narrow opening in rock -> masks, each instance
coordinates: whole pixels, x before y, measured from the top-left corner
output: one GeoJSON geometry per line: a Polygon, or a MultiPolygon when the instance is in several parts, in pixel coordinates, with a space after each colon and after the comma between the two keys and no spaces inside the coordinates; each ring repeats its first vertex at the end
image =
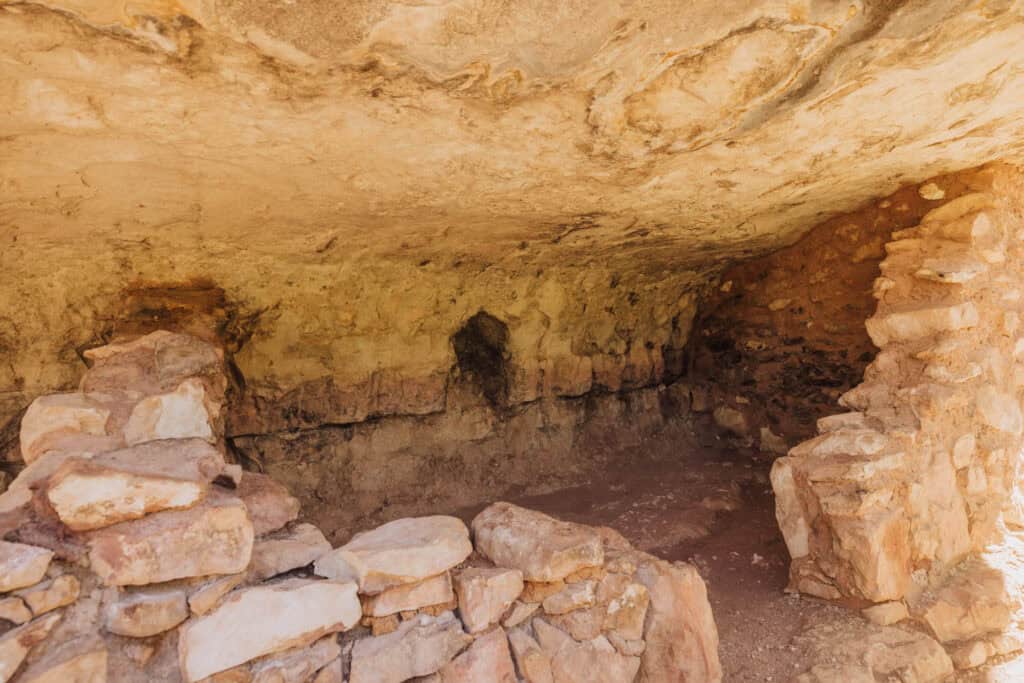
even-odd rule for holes
{"type": "Polygon", "coordinates": [[[452,336],[452,345],[456,355],[458,367],[462,377],[474,385],[493,406],[502,406],[507,402],[508,392],[508,381],[506,364],[508,354],[507,347],[509,335],[508,327],[504,322],[484,311],[480,311],[467,320],[465,324],[452,336]]]}

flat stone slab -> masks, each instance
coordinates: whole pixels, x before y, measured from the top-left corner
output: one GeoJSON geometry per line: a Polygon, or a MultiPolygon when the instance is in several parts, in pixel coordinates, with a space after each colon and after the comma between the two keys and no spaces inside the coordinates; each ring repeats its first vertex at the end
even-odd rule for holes
{"type": "Polygon", "coordinates": [[[124,427],[124,436],[126,444],[136,444],[155,440],[197,438],[213,441],[215,437],[210,412],[211,408],[203,382],[198,379],[186,379],[174,391],[144,398],[135,405],[124,427]]]}
{"type": "Polygon", "coordinates": [[[380,593],[368,597],[363,600],[363,610],[365,616],[382,617],[408,611],[414,611],[424,607],[448,603],[455,599],[450,574],[446,573],[412,584],[407,584],[388,589],[380,593]]]}
{"type": "Polygon", "coordinates": [[[0,681],[10,681],[21,665],[33,647],[45,640],[61,618],[61,614],[49,614],[7,632],[0,637],[0,681]]]}
{"type": "Polygon", "coordinates": [[[19,591],[15,594],[22,599],[36,617],[53,610],[71,604],[78,599],[80,591],[80,582],[74,575],[66,574],[56,578],[19,591]]]}
{"type": "Polygon", "coordinates": [[[261,536],[274,532],[297,518],[300,510],[300,504],[297,498],[291,495],[286,487],[267,475],[251,472],[243,472],[235,493],[245,504],[250,513],[255,534],[261,536]]]}
{"type": "Polygon", "coordinates": [[[276,583],[237,590],[231,594],[215,609],[206,615],[188,620],[179,632],[179,655],[183,677],[191,683],[264,655],[308,644],[327,634],[346,630],[358,623],[361,613],[356,584],[313,580],[291,579],[276,583]]]}
{"type": "Polygon", "coordinates": [[[185,587],[172,587],[166,588],[154,587],[139,590],[123,591],[116,589],[108,589],[105,599],[104,617],[106,630],[119,635],[138,638],[144,638],[168,631],[183,622],[190,615],[185,587]]]}
{"type": "Polygon", "coordinates": [[[63,523],[74,531],[91,530],[134,519],[162,510],[187,508],[197,503],[205,494],[209,483],[223,471],[224,461],[220,453],[207,442],[197,439],[155,441],[95,456],[89,459],[70,458],[51,477],[46,493],[48,500],[63,523]]]}
{"type": "Polygon", "coordinates": [[[108,653],[104,641],[96,634],[89,634],[52,646],[40,660],[32,662],[19,677],[19,683],[104,683],[107,679],[108,653]]]}
{"type": "Polygon", "coordinates": [[[0,541],[0,593],[34,585],[42,579],[53,557],[53,552],[44,548],[18,543],[0,541]]]}
{"type": "Polygon", "coordinates": [[[275,533],[265,538],[257,540],[254,544],[248,578],[252,581],[258,581],[308,565],[331,550],[331,546],[322,533],[314,524],[303,523],[275,533]]]}
{"type": "Polygon", "coordinates": [[[375,636],[358,640],[353,647],[349,683],[400,683],[416,677],[432,675],[450,661],[473,640],[464,632],[461,625],[450,611],[436,617],[420,616],[402,623],[397,630],[386,635],[375,636]]]}
{"type": "Polygon", "coordinates": [[[557,520],[544,514],[500,501],[490,506],[477,515],[472,524],[477,550],[496,565],[521,570],[526,581],[541,582],[555,582],[583,568],[601,566],[604,560],[603,546],[599,534],[592,528],[557,520]]]}
{"type": "Polygon", "coordinates": [[[353,578],[358,581],[361,593],[374,594],[399,585],[418,582],[443,573],[462,562],[473,550],[466,527],[458,518],[447,516],[430,516],[395,520],[370,531],[357,534],[345,545],[320,558],[314,565],[317,575],[344,580],[353,578]]]}
{"type": "Polygon", "coordinates": [[[237,498],[212,490],[202,503],[185,510],[159,512],[140,519],[103,528],[89,533],[89,559],[93,570],[106,585],[143,585],[183,578],[222,574],[235,574],[245,570],[250,562],[253,543],[253,529],[245,505],[237,498]]]}

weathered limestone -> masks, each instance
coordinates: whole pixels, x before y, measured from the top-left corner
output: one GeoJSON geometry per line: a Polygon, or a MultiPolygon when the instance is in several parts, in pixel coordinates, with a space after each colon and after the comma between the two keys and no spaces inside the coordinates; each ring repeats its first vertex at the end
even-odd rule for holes
{"type": "Polygon", "coordinates": [[[331,550],[330,544],[319,529],[311,524],[303,523],[272,534],[255,542],[249,567],[249,578],[253,580],[262,580],[310,564],[323,555],[331,550]]]}
{"type": "Polygon", "coordinates": [[[17,592],[15,595],[23,600],[34,616],[39,616],[45,613],[70,604],[78,599],[80,590],[80,582],[74,575],[66,574],[54,579],[17,592]]]}
{"type": "Polygon", "coordinates": [[[140,585],[212,574],[233,574],[245,570],[249,564],[253,545],[253,530],[244,504],[239,499],[218,492],[191,509],[156,513],[135,521],[118,524],[91,532],[89,539],[89,557],[93,569],[107,585],[140,585]]]}
{"type": "Polygon", "coordinates": [[[174,587],[120,591],[116,589],[109,589],[105,609],[105,628],[114,634],[138,638],[144,638],[165,632],[179,625],[189,616],[189,607],[187,593],[184,587],[174,587]]]}
{"type": "Polygon", "coordinates": [[[523,589],[522,573],[518,570],[494,568],[470,568],[457,573],[455,580],[455,589],[458,596],[460,617],[470,633],[477,633],[496,623],[521,593],[523,589]]]}
{"type": "Polygon", "coordinates": [[[198,438],[212,441],[214,434],[204,386],[199,379],[187,379],[174,392],[147,397],[135,405],[124,428],[125,441],[130,445],[156,440],[198,438]]]}
{"type": "Polygon", "coordinates": [[[243,589],[231,595],[219,606],[207,615],[190,620],[182,626],[179,638],[179,649],[182,672],[187,681],[196,681],[259,656],[312,642],[325,634],[347,630],[358,622],[361,611],[353,583],[291,579],[279,583],[243,589]],[[224,647],[223,633],[233,633],[231,647],[224,647]]]}
{"type": "Polygon", "coordinates": [[[358,581],[361,592],[372,594],[403,584],[412,583],[443,573],[463,561],[473,550],[466,527],[458,518],[433,515],[429,517],[396,520],[370,531],[357,534],[344,546],[320,558],[315,564],[316,573],[327,578],[358,581]]]}
{"type": "Polygon", "coordinates": [[[349,683],[400,683],[414,677],[433,674],[450,661],[473,639],[463,632],[461,623],[448,611],[437,618],[422,616],[402,623],[394,633],[366,638],[357,641],[352,651],[352,658],[349,683]]]}
{"type": "Polygon", "coordinates": [[[463,652],[438,671],[441,683],[516,683],[516,677],[506,634],[502,628],[498,627],[479,637],[463,652]]]}
{"type": "Polygon", "coordinates": [[[53,552],[43,548],[17,543],[13,543],[0,540],[0,593],[33,585],[42,579],[53,557],[53,552]]]}
{"type": "Polygon", "coordinates": [[[101,682],[107,680],[108,652],[105,643],[98,635],[93,634],[79,637],[57,645],[39,660],[31,663],[19,677],[19,681],[35,683],[101,682]]]}
{"type": "Polygon", "coordinates": [[[155,441],[85,459],[72,458],[64,463],[50,478],[46,493],[48,500],[64,524],[74,531],[90,530],[141,517],[160,510],[188,508],[195,504],[205,495],[208,483],[222,473],[224,465],[223,458],[209,443],[196,439],[155,441]]]}
{"type": "Polygon", "coordinates": [[[104,437],[107,433],[107,424],[111,414],[109,403],[110,397],[104,395],[94,396],[78,393],[43,396],[33,401],[22,420],[20,434],[21,451],[24,461],[30,464],[46,451],[57,438],[71,434],[84,434],[104,437]]]}
{"type": "Polygon", "coordinates": [[[967,194],[950,199],[926,215],[918,227],[899,231],[888,245],[875,291],[879,306],[866,328],[881,351],[866,371],[863,384],[843,396],[841,403],[854,410],[859,426],[832,428],[833,417],[820,423],[822,435],[794,448],[771,470],[779,522],[792,558],[791,586],[825,598],[854,597],[879,602],[917,598],[922,591],[940,586],[954,565],[1002,537],[1000,519],[1011,506],[1011,493],[1016,485],[1024,424],[1021,408],[1022,388],[1014,379],[1015,347],[1023,301],[1014,295],[1024,283],[1024,252],[1016,235],[1021,231],[1020,197],[1024,182],[1012,168],[994,167],[966,176],[967,194]]]}
{"type": "Polygon", "coordinates": [[[366,597],[363,601],[363,615],[374,617],[382,617],[403,612],[414,611],[424,607],[449,603],[455,598],[450,575],[448,572],[414,583],[400,585],[366,597]]]}
{"type": "Polygon", "coordinates": [[[10,681],[32,648],[45,639],[60,620],[61,614],[52,613],[7,632],[0,637],[0,681],[10,681]]]}
{"type": "Polygon", "coordinates": [[[28,621],[32,618],[32,613],[21,598],[12,596],[10,597],[0,598],[0,619],[8,621],[16,625],[20,625],[28,621]]]}
{"type": "Polygon", "coordinates": [[[526,581],[545,582],[557,581],[580,569],[602,565],[604,557],[601,539],[593,530],[582,526],[556,520],[543,514],[502,502],[491,505],[475,518],[472,525],[475,543],[479,551],[499,566],[519,569],[526,581]]]}

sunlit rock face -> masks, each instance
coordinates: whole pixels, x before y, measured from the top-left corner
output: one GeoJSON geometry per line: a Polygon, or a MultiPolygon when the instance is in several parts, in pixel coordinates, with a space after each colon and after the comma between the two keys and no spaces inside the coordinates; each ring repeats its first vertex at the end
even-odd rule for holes
{"type": "Polygon", "coordinates": [[[502,351],[508,380],[493,394],[509,404],[653,384],[671,376],[704,282],[727,262],[789,243],[824,217],[911,182],[997,158],[1020,159],[1024,148],[1020,104],[1024,99],[1024,10],[1020,2],[893,3],[849,1],[640,3],[538,1],[188,2],[56,0],[48,3],[0,2],[0,221],[0,422],[42,393],[71,388],[82,367],[77,351],[112,337],[119,320],[166,314],[132,293],[150,288],[219,293],[199,307],[228,340],[248,401],[227,420],[234,434],[360,421],[377,415],[437,413],[459,361],[452,339],[482,310],[508,328],[502,351]]]}

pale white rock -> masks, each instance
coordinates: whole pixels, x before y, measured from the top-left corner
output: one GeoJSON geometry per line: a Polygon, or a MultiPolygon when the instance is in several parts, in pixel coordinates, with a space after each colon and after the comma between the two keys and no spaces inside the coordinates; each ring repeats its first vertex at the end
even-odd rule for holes
{"type": "Polygon", "coordinates": [[[1024,418],[1022,414],[1020,404],[1014,396],[1000,391],[990,386],[984,386],[979,389],[976,396],[978,413],[983,423],[993,428],[1010,434],[1019,435],[1024,431],[1024,418]]]}
{"type": "Polygon", "coordinates": [[[578,642],[562,631],[539,618],[534,618],[533,627],[542,651],[550,658],[553,680],[557,683],[630,683],[636,679],[641,663],[640,657],[622,656],[603,635],[587,641],[578,642]]]}
{"type": "Polygon", "coordinates": [[[52,476],[46,490],[48,500],[63,523],[74,531],[90,530],[141,517],[161,510],[187,508],[198,502],[205,494],[209,483],[221,473],[224,463],[221,454],[207,442],[197,439],[181,439],[150,442],[95,456],[89,459],[73,458],[66,461],[52,476]]]}
{"type": "Polygon", "coordinates": [[[597,582],[593,581],[583,581],[567,584],[564,589],[544,599],[542,605],[545,612],[552,615],[561,615],[572,611],[589,607],[595,603],[597,582]]]}
{"type": "Polygon", "coordinates": [[[889,601],[891,602],[882,603],[863,609],[862,613],[867,619],[873,623],[884,626],[892,625],[909,618],[909,613],[905,603],[898,601],[889,601]]]}
{"type": "Polygon", "coordinates": [[[19,683],[105,683],[107,679],[108,655],[107,648],[103,640],[96,634],[90,634],[57,644],[47,650],[43,657],[31,663],[19,676],[19,683]]]}
{"type": "MultiPolygon", "coordinates": [[[[331,634],[306,647],[301,647],[271,656],[254,663],[251,668],[252,683],[305,683],[313,678],[314,674],[324,669],[332,662],[336,662],[339,676],[341,671],[340,666],[341,648],[338,643],[336,635],[331,634]]],[[[342,682],[340,676],[337,681],[342,682]]]]}
{"type": "Polygon", "coordinates": [[[80,582],[74,575],[66,574],[40,584],[19,591],[15,594],[22,599],[36,617],[45,613],[70,604],[77,600],[80,592],[80,582]]]}
{"type": "Polygon", "coordinates": [[[810,528],[803,506],[800,502],[798,489],[794,478],[793,461],[787,457],[777,459],[773,464],[770,473],[770,478],[776,498],[776,517],[791,558],[795,560],[807,556],[809,552],[809,540],[810,528]]]}
{"type": "Polygon", "coordinates": [[[347,630],[359,622],[361,612],[355,583],[291,579],[281,582],[238,590],[230,595],[215,609],[204,616],[190,619],[179,630],[179,657],[184,678],[190,683],[264,655],[309,643],[327,634],[347,630]],[[229,633],[230,648],[224,646],[229,633]]]}
{"type": "Polygon", "coordinates": [[[291,495],[285,486],[266,475],[253,472],[244,472],[234,493],[245,503],[249,511],[256,536],[263,536],[281,528],[298,517],[300,506],[298,499],[291,495]]]}
{"type": "Polygon", "coordinates": [[[469,568],[458,573],[455,578],[455,589],[458,599],[460,617],[470,633],[477,633],[496,623],[523,591],[524,585],[522,572],[516,569],[488,568],[469,568]]]}
{"type": "Polygon", "coordinates": [[[466,527],[459,518],[444,516],[430,516],[395,520],[370,531],[357,534],[345,545],[321,557],[315,564],[315,572],[322,577],[344,579],[354,575],[358,581],[361,593],[373,594],[401,584],[413,583],[443,573],[462,562],[473,550],[466,527]]]}
{"type": "Polygon", "coordinates": [[[48,449],[47,441],[56,436],[72,434],[105,435],[111,412],[106,404],[111,399],[104,395],[91,396],[80,393],[45,395],[32,402],[22,419],[20,429],[20,441],[22,457],[26,463],[31,463],[48,449]]]}
{"type": "Polygon", "coordinates": [[[467,649],[441,668],[438,672],[442,683],[516,683],[516,676],[507,638],[504,630],[498,627],[475,639],[467,649]]]}
{"type": "Polygon", "coordinates": [[[961,469],[970,465],[976,451],[976,440],[974,434],[968,433],[958,438],[953,447],[953,459],[954,465],[957,469],[961,469]]]}
{"type": "Polygon", "coordinates": [[[140,401],[133,409],[124,428],[125,441],[130,445],[154,440],[196,438],[212,441],[214,437],[204,385],[199,379],[188,379],[181,383],[173,392],[147,397],[140,401]]]}
{"type": "Polygon", "coordinates": [[[13,596],[0,598],[0,620],[6,620],[16,625],[20,625],[28,621],[32,618],[32,613],[21,598],[13,596]]]}
{"type": "Polygon", "coordinates": [[[61,618],[61,613],[51,613],[0,635],[0,681],[10,681],[33,647],[45,640],[61,618]]]}
{"type": "Polygon", "coordinates": [[[605,558],[600,536],[591,528],[557,520],[541,513],[500,501],[490,506],[477,515],[472,525],[477,550],[496,565],[521,570],[525,581],[544,582],[557,581],[581,569],[600,566],[605,558]]]}
{"type": "Polygon", "coordinates": [[[363,601],[363,611],[365,616],[382,617],[403,612],[414,611],[424,607],[449,603],[455,598],[449,572],[444,573],[412,584],[405,584],[384,590],[383,592],[368,596],[363,601]]]}
{"type": "Polygon", "coordinates": [[[938,334],[943,332],[954,331],[976,326],[979,321],[978,310],[973,302],[965,302],[960,304],[948,305],[925,306],[902,311],[896,311],[868,319],[866,325],[869,335],[876,346],[884,347],[893,341],[908,341],[938,334]]]}
{"type": "Polygon", "coordinates": [[[200,504],[188,509],[158,512],[138,520],[125,522],[89,532],[89,559],[93,570],[106,585],[140,585],[214,574],[235,574],[246,569],[250,560],[253,543],[253,529],[244,504],[238,499],[212,490],[200,504]]]}
{"type": "Polygon", "coordinates": [[[18,543],[0,541],[0,593],[30,586],[39,582],[45,574],[53,557],[53,552],[44,548],[18,543]]]}
{"type": "Polygon", "coordinates": [[[862,429],[843,428],[827,432],[804,442],[790,450],[790,455],[798,457],[807,455],[820,456],[827,456],[839,454],[864,455],[873,455],[881,452],[888,442],[886,435],[873,429],[862,429]]]}
{"type": "Polygon", "coordinates": [[[554,683],[550,658],[541,648],[535,639],[524,628],[515,628],[508,631],[509,644],[513,655],[517,670],[525,683],[554,683]]]}
{"type": "Polygon", "coordinates": [[[985,263],[968,257],[961,257],[957,258],[930,258],[923,261],[920,268],[915,272],[915,276],[922,279],[941,283],[962,284],[973,280],[987,271],[989,266],[985,263]]]}
{"type": "Polygon", "coordinates": [[[948,223],[965,217],[974,217],[981,214],[976,213],[993,207],[993,199],[990,195],[979,192],[973,192],[958,197],[928,212],[921,220],[922,225],[948,223]]]}
{"type": "Polygon", "coordinates": [[[135,590],[108,589],[105,599],[105,609],[104,613],[105,627],[108,631],[123,636],[143,638],[165,632],[179,625],[190,615],[185,587],[173,586],[171,587],[151,587],[135,590]]]}
{"type": "Polygon", "coordinates": [[[331,550],[330,544],[319,529],[314,524],[302,523],[290,528],[279,531],[254,542],[249,572],[249,579],[255,581],[261,580],[308,565],[331,550]]]}
{"type": "Polygon", "coordinates": [[[918,191],[920,196],[925,199],[933,201],[942,200],[945,196],[945,191],[933,182],[929,182],[920,186],[918,191]]]}
{"type": "Polygon", "coordinates": [[[358,640],[353,647],[349,683],[401,683],[415,677],[431,675],[439,670],[467,646],[473,639],[463,631],[461,624],[450,611],[437,617],[419,616],[403,622],[396,631],[382,636],[374,636],[358,640]]]}

